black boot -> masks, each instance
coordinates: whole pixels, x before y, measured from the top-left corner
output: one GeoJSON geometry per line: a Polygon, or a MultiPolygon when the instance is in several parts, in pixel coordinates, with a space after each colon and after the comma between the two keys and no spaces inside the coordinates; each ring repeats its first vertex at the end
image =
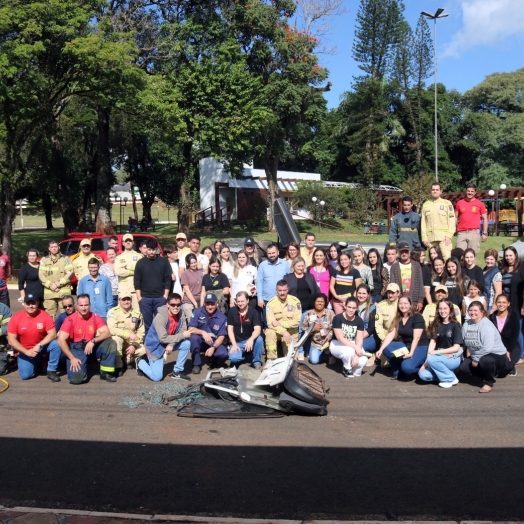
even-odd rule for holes
{"type": "Polygon", "coordinates": [[[117,379],[116,378],[114,375],[107,373],[103,371],[100,371],[100,379],[109,382],[116,382],[117,379]]]}

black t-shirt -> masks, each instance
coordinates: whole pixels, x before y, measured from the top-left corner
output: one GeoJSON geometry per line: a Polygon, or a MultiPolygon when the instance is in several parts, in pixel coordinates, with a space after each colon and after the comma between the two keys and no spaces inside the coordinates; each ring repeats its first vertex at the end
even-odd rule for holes
{"type": "Polygon", "coordinates": [[[373,285],[373,295],[379,295],[381,291],[382,285],[382,278],[379,270],[377,269],[372,269],[373,285]]]}
{"type": "Polygon", "coordinates": [[[437,331],[437,339],[436,341],[438,349],[446,349],[450,348],[456,344],[463,345],[464,341],[463,341],[461,325],[455,322],[451,322],[447,324],[441,324],[437,331]]]}
{"type": "Polygon", "coordinates": [[[345,339],[351,342],[355,342],[357,334],[357,331],[364,331],[364,323],[362,319],[357,316],[352,320],[348,320],[345,318],[343,313],[342,313],[335,316],[333,320],[333,329],[341,329],[345,339]]]}
{"type": "Polygon", "coordinates": [[[251,337],[255,326],[261,326],[260,313],[252,307],[248,307],[245,317],[241,317],[237,306],[233,306],[228,312],[227,321],[228,326],[233,326],[233,328],[236,342],[244,341],[251,337]]]}
{"type": "Polygon", "coordinates": [[[349,293],[353,296],[355,295],[356,286],[355,285],[355,280],[361,278],[360,272],[356,269],[352,268],[348,273],[344,273],[341,271],[337,271],[330,267],[330,276],[335,278],[335,283],[334,287],[336,295],[345,295],[349,293]]]}
{"type": "Polygon", "coordinates": [[[422,273],[423,279],[423,283],[424,287],[431,287],[432,283],[432,280],[431,269],[428,265],[424,264],[421,264],[422,273]]]}
{"type": "Polygon", "coordinates": [[[295,279],[297,282],[297,287],[295,297],[299,299],[301,304],[302,311],[306,311],[312,309],[313,305],[311,303],[311,291],[305,277],[295,279]]]}
{"type": "Polygon", "coordinates": [[[208,273],[203,277],[202,284],[205,288],[206,292],[211,291],[218,289],[223,289],[230,286],[229,281],[226,275],[221,273],[212,278],[208,273]]]}
{"type": "Polygon", "coordinates": [[[467,267],[462,268],[462,273],[468,277],[469,277],[469,280],[473,280],[477,281],[484,289],[485,283],[484,274],[481,268],[477,265],[470,269],[466,268],[467,267]]]}
{"type": "Polygon", "coordinates": [[[399,336],[408,349],[411,349],[411,344],[413,340],[413,329],[422,329],[422,334],[419,340],[417,347],[424,346],[429,346],[429,341],[426,332],[425,325],[423,317],[418,313],[413,314],[404,325],[401,319],[399,324],[398,333],[399,336]]]}

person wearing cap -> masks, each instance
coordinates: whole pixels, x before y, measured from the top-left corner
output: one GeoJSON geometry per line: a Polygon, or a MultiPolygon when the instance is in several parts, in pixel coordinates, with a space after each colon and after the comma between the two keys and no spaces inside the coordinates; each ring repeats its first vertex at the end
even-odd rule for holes
{"type": "Polygon", "coordinates": [[[88,265],[90,260],[94,258],[98,260],[99,264],[103,264],[103,260],[96,254],[92,253],[91,246],[91,239],[85,237],[80,243],[80,252],[77,257],[73,261],[73,269],[78,282],[84,277],[89,275],[89,270],[88,265]]]}
{"type": "Polygon", "coordinates": [[[64,296],[71,295],[71,280],[73,273],[73,266],[71,260],[67,257],[61,254],[59,245],[55,240],[51,240],[48,245],[49,256],[46,256],[41,259],[39,267],[39,277],[44,287],[44,309],[55,319],[58,313],[63,313],[62,300],[64,296]]]}
{"type": "Polygon", "coordinates": [[[179,232],[176,236],[176,245],[178,253],[178,260],[182,262],[182,267],[185,267],[185,255],[192,253],[187,243],[187,237],[185,233],[179,232]]]}
{"type": "Polygon", "coordinates": [[[137,375],[146,376],[156,382],[163,380],[163,371],[165,358],[173,352],[178,351],[177,359],[170,377],[176,380],[191,381],[190,377],[184,373],[185,363],[189,354],[190,348],[189,338],[191,333],[188,327],[188,319],[185,312],[181,309],[182,299],[179,293],[169,293],[166,305],[159,308],[145,339],[146,357],[137,357],[136,361],[137,375]]]}
{"type": "Polygon", "coordinates": [[[269,361],[277,358],[277,343],[281,340],[284,354],[287,355],[288,349],[292,342],[297,343],[302,312],[301,304],[299,299],[289,294],[289,287],[286,280],[281,279],[276,284],[276,296],[267,302],[266,311],[266,315],[267,329],[265,330],[266,346],[266,356],[269,361]]]}
{"type": "Polygon", "coordinates": [[[210,367],[222,367],[225,363],[228,357],[228,352],[224,344],[225,337],[227,336],[227,317],[217,308],[217,298],[215,294],[211,293],[206,293],[204,300],[204,306],[195,309],[189,321],[190,341],[190,350],[192,355],[193,365],[193,374],[200,374],[202,365],[201,351],[204,351],[210,362],[210,367]]]}
{"type": "Polygon", "coordinates": [[[431,187],[431,199],[425,202],[422,207],[421,214],[421,239],[425,247],[437,246],[440,247],[444,260],[450,259],[452,246],[452,238],[455,233],[456,227],[456,221],[454,208],[450,201],[441,198],[442,190],[439,182],[434,182],[431,187]]]}
{"type": "Polygon", "coordinates": [[[386,299],[377,303],[375,315],[375,331],[381,341],[385,338],[396,314],[398,303],[398,299],[400,295],[400,289],[397,283],[389,283],[386,289],[386,299]]]}
{"type": "Polygon", "coordinates": [[[132,301],[132,308],[137,311],[139,307],[134,286],[134,275],[136,264],[144,256],[141,254],[134,250],[134,239],[132,234],[125,234],[123,237],[123,241],[124,251],[117,256],[115,260],[114,272],[118,278],[118,293],[131,293],[132,301]]]}
{"type": "Polygon", "coordinates": [[[108,328],[99,315],[90,311],[90,298],[88,294],[80,294],[77,298],[77,310],[66,318],[61,327],[58,339],[59,346],[66,358],[66,366],[68,379],[71,384],[78,385],[85,383],[88,379],[87,368],[87,363],[89,359],[97,360],[100,364],[100,379],[113,384],[118,379],[114,376],[116,355],[116,344],[112,339],[108,328]]]}
{"type": "Polygon", "coordinates": [[[237,367],[245,360],[246,354],[252,352],[253,357],[252,364],[255,369],[260,369],[262,366],[262,355],[264,344],[261,334],[261,323],[259,311],[249,306],[249,294],[245,291],[239,291],[235,298],[236,305],[229,310],[227,318],[227,324],[228,334],[231,345],[229,356],[231,363],[237,367]]]}
{"type": "Polygon", "coordinates": [[[25,380],[35,377],[39,372],[42,354],[48,354],[47,377],[53,382],[60,382],[60,378],[56,372],[60,356],[60,348],[49,344],[56,338],[56,329],[52,317],[46,312],[38,308],[38,298],[29,293],[24,296],[24,310],[17,313],[11,317],[7,327],[8,343],[14,351],[18,352],[18,369],[21,380],[25,380]]]}
{"type": "Polygon", "coordinates": [[[261,261],[260,261],[256,247],[256,243],[253,237],[247,237],[244,242],[244,249],[248,257],[248,265],[251,265],[257,268],[260,265],[261,261]]]}
{"type": "Polygon", "coordinates": [[[399,260],[393,264],[390,270],[390,282],[395,283],[399,286],[402,296],[409,296],[416,306],[418,311],[422,310],[425,295],[422,269],[419,263],[411,259],[410,252],[410,248],[408,242],[400,242],[398,247],[399,253],[399,260]]]}
{"type": "MultiPolygon", "coordinates": [[[[435,317],[439,301],[448,299],[448,288],[444,285],[440,284],[434,287],[435,302],[430,304],[426,305],[422,313],[423,318],[425,323],[426,329],[430,329],[429,328],[435,317]]],[[[455,316],[459,324],[463,323],[462,322],[462,318],[460,308],[454,303],[454,310],[455,316]]]]}
{"type": "Polygon", "coordinates": [[[134,278],[134,285],[139,306],[140,311],[143,316],[146,332],[148,331],[153,319],[157,312],[158,308],[166,304],[166,299],[172,288],[172,268],[167,258],[161,257],[157,254],[158,246],[158,242],[153,238],[149,238],[146,243],[147,251],[147,256],[138,261],[135,269],[134,278]]]}
{"type": "Polygon", "coordinates": [[[392,218],[389,234],[389,243],[398,246],[401,242],[406,242],[411,250],[416,247],[421,247],[420,232],[421,216],[413,211],[413,199],[409,196],[402,197],[402,211],[398,213],[392,218]]]}
{"type": "Polygon", "coordinates": [[[93,257],[88,262],[88,268],[89,274],[81,279],[78,284],[77,294],[88,294],[90,297],[90,310],[100,316],[105,323],[107,319],[107,313],[112,306],[113,299],[112,289],[110,279],[99,273],[100,265],[99,260],[93,257]]]}
{"type": "Polygon", "coordinates": [[[118,371],[119,377],[123,374],[126,368],[130,368],[137,357],[145,355],[146,351],[144,345],[145,328],[142,316],[139,310],[132,309],[132,298],[130,292],[123,292],[119,294],[119,304],[115,307],[109,310],[107,316],[107,324],[112,337],[116,344],[116,351],[117,353],[115,367],[118,371]]]}
{"type": "Polygon", "coordinates": [[[300,248],[300,255],[306,262],[306,268],[310,267],[313,263],[313,255],[315,248],[316,237],[314,233],[309,233],[305,235],[304,243],[305,245],[300,248]]]}

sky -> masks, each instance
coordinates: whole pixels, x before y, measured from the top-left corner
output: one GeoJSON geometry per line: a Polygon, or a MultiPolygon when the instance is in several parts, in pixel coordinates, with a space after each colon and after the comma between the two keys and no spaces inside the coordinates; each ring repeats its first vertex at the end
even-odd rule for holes
{"type": "MultiPolygon", "coordinates": [[[[463,93],[483,81],[489,74],[497,72],[511,72],[524,66],[524,0],[404,0],[405,9],[404,16],[414,30],[421,11],[433,13],[441,6],[450,17],[437,20],[437,36],[438,82],[442,82],[449,89],[456,89],[463,93]]],[[[332,83],[331,91],[325,94],[329,108],[338,107],[341,94],[350,89],[353,77],[362,74],[352,58],[352,47],[354,35],[356,15],[359,7],[359,0],[345,0],[346,13],[333,19],[331,23],[333,31],[329,36],[328,46],[336,47],[336,54],[319,54],[320,64],[329,70],[329,79],[332,83]]],[[[433,85],[433,76],[426,81],[428,85],[433,85]]],[[[429,21],[432,34],[433,36],[433,21],[429,21]]]]}

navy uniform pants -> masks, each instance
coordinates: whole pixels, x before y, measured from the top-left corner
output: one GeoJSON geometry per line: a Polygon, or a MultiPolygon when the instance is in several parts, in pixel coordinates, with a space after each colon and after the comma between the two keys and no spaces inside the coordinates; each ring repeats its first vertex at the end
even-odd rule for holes
{"type": "MultiPolygon", "coordinates": [[[[210,346],[203,340],[202,336],[194,334],[190,336],[190,349],[194,366],[202,366],[201,351],[205,352],[210,346]]],[[[216,349],[212,358],[211,359],[211,363],[215,366],[222,366],[228,357],[228,352],[225,346],[222,344],[216,349]]]]}
{"type": "Polygon", "coordinates": [[[80,384],[88,379],[87,370],[87,364],[88,360],[96,360],[100,362],[100,372],[114,373],[117,353],[116,350],[116,343],[110,338],[96,345],[90,355],[85,354],[82,343],[70,343],[70,349],[74,357],[81,361],[81,367],[79,371],[72,371],[70,368],[70,360],[67,359],[66,364],[67,374],[69,382],[73,384],[80,384]]]}

